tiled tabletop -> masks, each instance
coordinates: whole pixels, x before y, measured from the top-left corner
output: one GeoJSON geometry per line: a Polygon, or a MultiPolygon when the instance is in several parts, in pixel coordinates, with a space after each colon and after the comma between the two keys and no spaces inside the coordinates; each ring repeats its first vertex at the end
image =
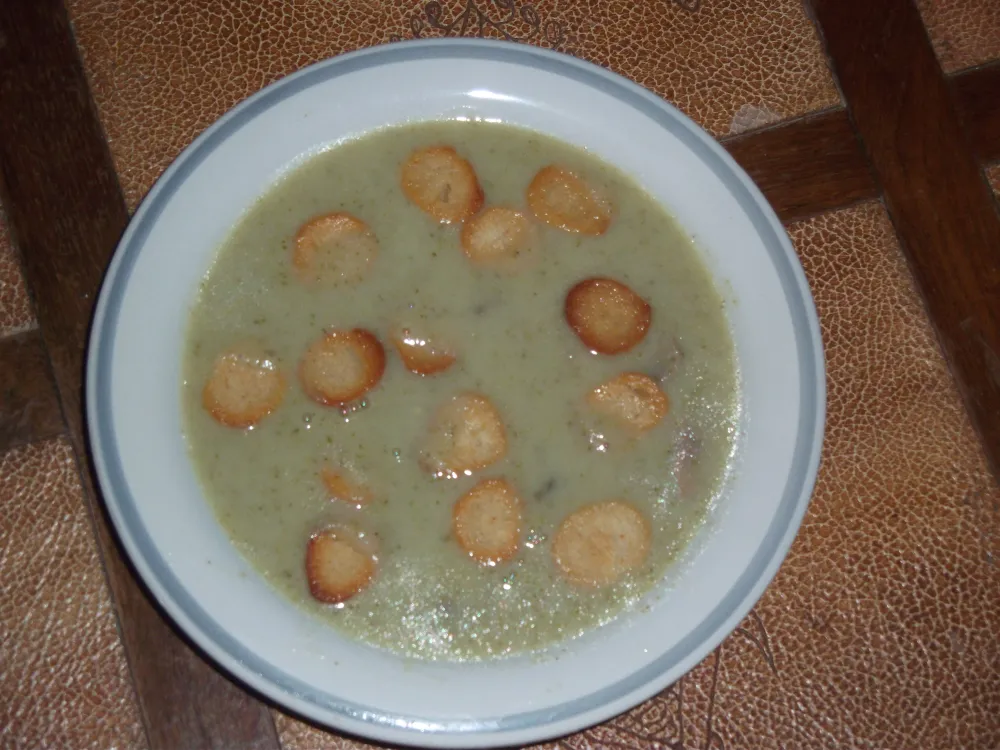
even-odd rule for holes
{"type": "MultiPolygon", "coordinates": [[[[785,564],[749,617],[710,657],[665,692],[619,718],[551,744],[567,748],[997,748],[1000,739],[1000,492],[889,215],[875,192],[870,199],[790,223],[787,228],[804,266],[819,310],[828,367],[829,408],[822,467],[812,504],[785,564]]],[[[756,130],[843,105],[817,29],[800,0],[540,0],[450,0],[442,3],[405,0],[219,0],[69,0],[66,8],[129,211],[179,152],[226,109],[275,79],[325,57],[398,38],[479,33],[560,49],[608,67],[668,98],[718,138],[756,130]]],[[[80,477],[80,459],[67,436],[0,444],[0,582],[0,746],[22,748],[141,748],[150,746],[151,723],[169,721],[169,708],[140,700],[120,636],[122,615],[113,602],[80,477]]],[[[948,74],[1000,58],[1000,4],[990,0],[920,0],[917,4],[943,71],[948,74]]],[[[28,336],[38,326],[10,223],[0,214],[0,337],[28,336]]],[[[364,746],[269,708],[283,750],[364,746]]],[[[984,164],[982,177],[1000,192],[1000,164],[984,164]]],[[[229,747],[206,730],[198,747],[229,747]]]]}
{"type": "Polygon", "coordinates": [[[728,0],[724,2],[687,2],[683,0],[651,0],[647,2],[510,2],[508,10],[489,0],[453,2],[339,2],[308,0],[289,5],[278,1],[206,3],[201,0],[160,0],[144,3],[72,0],[67,4],[130,209],[181,149],[228,108],[265,85],[309,63],[342,52],[399,38],[456,35],[465,18],[474,33],[481,13],[488,21],[485,35],[500,39],[508,35],[572,53],[620,72],[669,99],[715,135],[738,132],[838,104],[839,100],[814,30],[798,0],[728,0]],[[534,25],[519,22],[528,7],[537,19],[534,25]],[[441,25],[458,25],[448,32],[432,27],[432,16],[441,25]]]}
{"type": "Polygon", "coordinates": [[[942,67],[948,73],[978,65],[1000,58],[1000,4],[986,0],[919,0],[917,4],[942,67]]]}

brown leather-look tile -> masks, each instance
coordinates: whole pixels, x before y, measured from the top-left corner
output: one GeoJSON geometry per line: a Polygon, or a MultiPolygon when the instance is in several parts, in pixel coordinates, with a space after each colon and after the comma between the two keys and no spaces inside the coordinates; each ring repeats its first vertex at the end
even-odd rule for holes
{"type": "Polygon", "coordinates": [[[616,0],[594,4],[594,19],[602,31],[606,51],[595,50],[587,56],[635,80],[674,103],[714,135],[740,133],[791,117],[839,104],[839,98],[814,29],[798,0],[664,0],[641,2],[616,0]]]}
{"type": "Polygon", "coordinates": [[[139,749],[147,746],[107,588],[92,535],[91,522],[84,504],[72,450],[66,441],[57,439],[12,449],[0,458],[0,578],[3,582],[3,595],[0,601],[0,746],[7,748],[100,748],[139,749]]]}
{"type": "Polygon", "coordinates": [[[1000,164],[995,164],[984,169],[986,177],[995,193],[1000,197],[1000,164]]]}
{"type": "MultiPolygon", "coordinates": [[[[806,270],[819,309],[827,356],[829,397],[827,432],[822,466],[814,498],[800,532],[776,578],[750,616],[710,657],[661,695],[603,725],[545,746],[556,748],[713,748],[767,750],[783,748],[919,748],[947,750],[1000,747],[1000,567],[1000,491],[991,475],[913,284],[887,215],[880,204],[871,202],[792,225],[789,230],[806,270]]],[[[285,750],[319,750],[365,747],[279,714],[276,721],[285,750]]]]}
{"type": "Polygon", "coordinates": [[[194,137],[230,107],[268,83],[310,63],[355,48],[416,36],[479,34],[496,38],[509,37],[568,51],[621,72],[671,100],[716,135],[742,131],[835,104],[839,101],[817,38],[799,0],[661,0],[594,2],[587,0],[541,0],[533,5],[517,0],[475,0],[363,2],[256,0],[157,0],[126,4],[113,0],[69,0],[68,5],[93,91],[130,208],[134,208],[161,172],[194,137]]]}
{"type": "Polygon", "coordinates": [[[995,634],[1000,631],[1000,494],[952,380],[881,204],[870,203],[789,227],[815,294],[825,341],[828,372],[828,418],[822,470],[807,517],[784,565],[756,608],[771,658],[746,639],[729,638],[714,712],[727,747],[983,748],[1000,746],[1000,647],[995,634]]]}
{"type": "Polygon", "coordinates": [[[993,0],[917,0],[917,4],[938,58],[944,71],[949,73],[1000,58],[1000,4],[993,0]]]}
{"type": "Polygon", "coordinates": [[[37,324],[30,302],[25,282],[1,206],[0,209],[0,337],[34,328],[37,324]]]}
{"type": "Polygon", "coordinates": [[[840,103],[815,32],[800,3],[793,0],[661,0],[594,2],[515,2],[512,10],[489,12],[490,4],[482,0],[450,0],[436,3],[399,3],[410,8],[408,29],[400,38],[455,36],[465,23],[473,28],[467,34],[476,33],[478,19],[485,16],[484,36],[495,38],[513,37],[575,54],[631,78],[674,103],[715,135],[739,133],[840,103]],[[538,19],[537,27],[517,22],[520,8],[533,7],[538,19]],[[490,23],[506,16],[513,20],[490,23]]]}

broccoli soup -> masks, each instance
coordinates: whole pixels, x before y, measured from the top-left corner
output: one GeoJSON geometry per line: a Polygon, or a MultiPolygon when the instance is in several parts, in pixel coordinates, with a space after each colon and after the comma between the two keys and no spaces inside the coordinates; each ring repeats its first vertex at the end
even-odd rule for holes
{"type": "Polygon", "coordinates": [[[471,660],[532,651],[608,622],[637,603],[658,582],[697,530],[727,474],[738,418],[738,375],[722,300],[695,248],[667,212],[629,178],[585,152],[532,132],[489,122],[435,122],[388,129],[343,143],[309,159],[268,190],[238,223],[202,284],[189,324],[182,398],[189,451],[215,513],[237,547],[279,591],[350,637],[415,658],[471,660]]]}

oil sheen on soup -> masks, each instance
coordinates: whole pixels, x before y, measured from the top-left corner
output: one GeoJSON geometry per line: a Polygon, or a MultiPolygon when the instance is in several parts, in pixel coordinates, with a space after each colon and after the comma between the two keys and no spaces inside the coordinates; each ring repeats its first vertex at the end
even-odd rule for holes
{"type": "Polygon", "coordinates": [[[182,398],[189,452],[218,518],[242,554],[282,593],[351,637],[413,658],[471,660],[528,652],[583,633],[637,606],[693,537],[726,477],[738,426],[738,376],[723,302],[695,247],[666,211],[633,181],[592,155],[542,135],[496,123],[450,121],[416,124],[378,131],[314,155],[271,187],[240,220],[207,275],[191,312],[182,398]]]}

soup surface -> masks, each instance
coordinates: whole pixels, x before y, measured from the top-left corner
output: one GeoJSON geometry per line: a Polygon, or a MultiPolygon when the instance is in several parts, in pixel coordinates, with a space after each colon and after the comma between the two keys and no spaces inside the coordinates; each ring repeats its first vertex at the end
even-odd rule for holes
{"type": "Polygon", "coordinates": [[[723,303],[695,247],[663,209],[625,175],[587,153],[535,133],[495,123],[437,121],[384,130],[341,144],[309,159],[274,185],[238,223],[204,281],[190,317],[182,398],[191,456],[216,514],[239,549],[278,590],[352,637],[408,656],[432,659],[478,659],[534,650],[605,623],[639,602],[691,539],[724,481],[737,430],[738,378],[723,303]],[[531,218],[531,246],[511,269],[494,270],[472,262],[461,249],[461,224],[440,224],[401,190],[401,168],[413,150],[434,144],[448,144],[472,164],[488,206],[509,205],[531,218]],[[648,530],[648,552],[622,576],[590,586],[573,579],[553,559],[553,539],[564,518],[586,505],[616,499],[639,512],[648,530]],[[299,363],[307,349],[330,329],[371,331],[385,349],[384,374],[373,388],[348,404],[322,405],[301,386],[299,363]],[[205,387],[218,355],[236,346],[259,351],[288,381],[280,406],[248,428],[222,425],[206,411],[205,387]],[[479,393],[495,407],[506,432],[503,456],[481,469],[437,472],[427,461],[435,412],[458,394],[479,393]],[[615,279],[649,303],[648,329],[635,345],[617,354],[596,353],[567,322],[567,292],[592,276],[615,279]],[[363,273],[333,284],[309,284],[291,266],[297,231],[306,221],[332,212],[348,212],[368,225],[378,244],[363,273]],[[559,164],[584,177],[612,207],[610,225],[599,235],[565,231],[535,219],[527,207],[526,190],[541,167],[559,164]],[[483,479],[502,479],[521,502],[515,549],[483,562],[459,545],[453,525],[456,501],[483,479]],[[305,560],[310,535],[332,526],[360,529],[375,559],[372,576],[341,602],[323,604],[311,595],[305,560]],[[666,413],[636,431],[601,412],[587,394],[626,371],[651,377],[670,402],[666,413]],[[445,341],[455,361],[438,373],[422,375],[408,370],[390,341],[401,327],[445,341]],[[334,499],[321,474],[333,466],[365,497],[334,499]]]}

